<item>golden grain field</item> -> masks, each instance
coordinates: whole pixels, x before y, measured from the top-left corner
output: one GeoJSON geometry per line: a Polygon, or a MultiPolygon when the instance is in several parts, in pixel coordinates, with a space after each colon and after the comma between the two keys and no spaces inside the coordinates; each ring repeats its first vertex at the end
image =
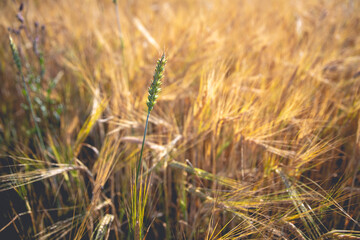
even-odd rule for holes
{"type": "Polygon", "coordinates": [[[1,0],[0,8],[0,239],[273,239],[360,239],[360,1],[356,0],[140,0],[1,0]],[[165,68],[160,92],[156,78],[161,76],[165,68]]]}

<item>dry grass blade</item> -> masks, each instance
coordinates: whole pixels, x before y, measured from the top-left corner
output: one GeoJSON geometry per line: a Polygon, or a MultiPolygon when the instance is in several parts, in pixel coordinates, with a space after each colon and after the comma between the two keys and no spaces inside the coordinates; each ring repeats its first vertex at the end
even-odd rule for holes
{"type": "Polygon", "coordinates": [[[133,21],[136,27],[144,36],[151,45],[155,47],[155,48],[159,53],[161,50],[161,49],[159,45],[156,41],[147,30],[138,18],[134,17],[133,20],[133,21]]]}

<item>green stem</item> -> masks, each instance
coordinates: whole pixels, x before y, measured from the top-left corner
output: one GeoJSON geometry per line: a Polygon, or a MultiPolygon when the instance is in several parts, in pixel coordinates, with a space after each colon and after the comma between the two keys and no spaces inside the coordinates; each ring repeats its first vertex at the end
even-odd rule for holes
{"type": "MultiPolygon", "coordinates": [[[[23,74],[21,70],[20,73],[21,77],[24,87],[25,93],[30,109],[31,114],[34,122],[36,131],[40,142],[40,146],[45,152],[45,147],[43,139],[41,134],[40,129],[37,123],[35,113],[33,109],[33,108],[29,94],[29,93],[23,74]]],[[[46,155],[44,151],[44,155],[46,158],[46,155]]]]}
{"type": "Polygon", "coordinates": [[[145,127],[144,135],[143,138],[142,147],[141,149],[140,156],[137,168],[136,177],[136,185],[137,187],[139,175],[142,161],[142,157],[144,146],[147,130],[149,115],[150,117],[150,111],[148,111],[145,127]]]}
{"type": "Polygon", "coordinates": [[[10,35],[9,36],[9,42],[13,57],[14,62],[18,70],[22,81],[24,86],[25,93],[30,109],[32,118],[33,118],[34,123],[35,127],[40,143],[40,148],[42,148],[45,159],[47,159],[45,152],[45,147],[43,139],[41,134],[40,129],[37,123],[35,114],[31,101],[29,93],[24,76],[22,70],[22,66],[21,61],[17,48],[12,39],[10,35]]]}

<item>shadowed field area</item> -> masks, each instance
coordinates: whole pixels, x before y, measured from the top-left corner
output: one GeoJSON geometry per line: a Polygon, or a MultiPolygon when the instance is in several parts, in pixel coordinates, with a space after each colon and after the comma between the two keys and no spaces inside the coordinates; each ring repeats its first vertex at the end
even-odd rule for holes
{"type": "Polygon", "coordinates": [[[360,0],[299,1],[273,0],[161,0],[33,0],[29,1],[1,0],[0,8],[0,239],[7,239],[299,239],[360,239],[360,0]]]}

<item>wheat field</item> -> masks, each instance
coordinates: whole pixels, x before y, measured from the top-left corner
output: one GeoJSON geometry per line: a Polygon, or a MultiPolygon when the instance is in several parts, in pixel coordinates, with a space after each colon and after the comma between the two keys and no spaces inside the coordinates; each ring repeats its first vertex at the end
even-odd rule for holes
{"type": "Polygon", "coordinates": [[[0,8],[0,239],[299,239],[360,239],[360,0],[310,0],[296,1],[274,0],[32,0],[1,0],[0,8]],[[161,92],[157,80],[162,78],[161,92]]]}

